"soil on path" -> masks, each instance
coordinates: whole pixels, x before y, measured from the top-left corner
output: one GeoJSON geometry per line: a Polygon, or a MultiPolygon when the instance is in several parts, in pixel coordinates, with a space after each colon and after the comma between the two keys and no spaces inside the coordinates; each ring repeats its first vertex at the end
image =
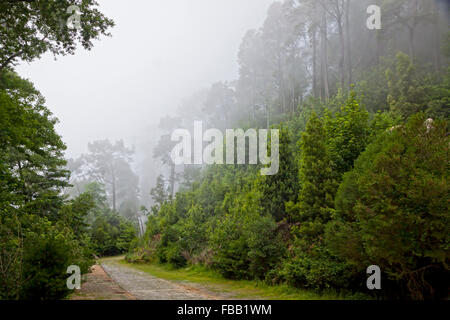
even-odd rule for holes
{"type": "Polygon", "coordinates": [[[112,262],[103,262],[102,266],[108,275],[110,275],[113,280],[139,300],[215,300],[220,298],[213,294],[202,289],[187,285],[176,283],[170,281],[155,277],[141,271],[112,262]]]}
{"type": "Polygon", "coordinates": [[[70,300],[210,300],[227,299],[229,296],[215,292],[194,284],[176,283],[155,277],[141,271],[125,266],[121,265],[113,259],[101,262],[101,265],[93,265],[92,272],[84,276],[84,280],[80,290],[76,290],[70,300]]]}

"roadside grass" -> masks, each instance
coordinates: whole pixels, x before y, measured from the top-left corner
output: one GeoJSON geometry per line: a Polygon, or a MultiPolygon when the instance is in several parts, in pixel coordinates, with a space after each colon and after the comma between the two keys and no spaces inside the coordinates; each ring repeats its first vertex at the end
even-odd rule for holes
{"type": "Polygon", "coordinates": [[[123,257],[110,258],[102,259],[102,261],[116,263],[142,271],[156,277],[175,282],[189,282],[199,284],[212,291],[230,294],[230,298],[243,299],[291,300],[321,300],[368,299],[367,296],[348,294],[344,294],[332,291],[326,292],[320,294],[314,291],[296,288],[285,284],[273,285],[269,285],[261,281],[237,280],[226,279],[218,273],[213,270],[198,266],[189,266],[181,269],[177,269],[169,265],[165,265],[150,263],[129,263],[125,261],[123,257]]]}

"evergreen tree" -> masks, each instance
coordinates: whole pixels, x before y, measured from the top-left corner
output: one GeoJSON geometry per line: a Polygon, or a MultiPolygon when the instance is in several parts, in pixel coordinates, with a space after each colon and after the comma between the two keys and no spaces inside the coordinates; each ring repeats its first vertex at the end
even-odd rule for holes
{"type": "Polygon", "coordinates": [[[298,159],[296,159],[292,135],[286,126],[280,125],[279,154],[279,170],[276,175],[266,176],[260,176],[258,180],[258,188],[262,194],[260,201],[261,201],[261,206],[264,212],[270,214],[276,221],[280,221],[284,219],[288,218],[285,207],[285,203],[295,200],[298,195],[299,189],[299,182],[297,177],[298,169],[298,159]]]}
{"type": "Polygon", "coordinates": [[[426,107],[426,98],[427,92],[425,87],[423,81],[419,81],[416,68],[408,55],[400,52],[396,56],[396,63],[395,70],[388,69],[386,72],[386,76],[388,81],[388,86],[389,90],[387,100],[390,107],[390,110],[400,115],[406,120],[411,115],[421,111],[424,111],[426,107]]]}
{"type": "Polygon", "coordinates": [[[360,273],[371,264],[377,264],[390,280],[397,282],[397,293],[401,294],[398,285],[406,287],[411,297],[417,299],[435,296],[444,298],[448,293],[448,268],[450,257],[448,249],[450,242],[450,222],[448,212],[449,182],[448,158],[449,138],[447,134],[447,124],[443,121],[427,121],[423,113],[412,117],[408,123],[386,132],[364,152],[356,162],[354,170],[346,174],[340,187],[336,200],[337,220],[329,229],[327,233],[328,243],[335,253],[353,264],[360,273]]]}
{"type": "Polygon", "coordinates": [[[369,129],[369,114],[360,104],[357,100],[355,92],[351,91],[347,101],[334,116],[327,114],[325,124],[329,154],[332,160],[335,173],[338,179],[346,172],[352,169],[354,162],[365,148],[368,142],[370,132],[369,129]]]}
{"type": "MultiPolygon", "coordinates": [[[[307,225],[317,221],[316,226],[320,228],[320,224],[327,222],[331,216],[331,212],[334,206],[333,200],[337,187],[333,166],[327,146],[326,133],[325,127],[323,121],[314,113],[312,113],[301,139],[300,146],[300,153],[299,178],[301,186],[297,204],[294,206],[290,204],[291,211],[293,221],[298,222],[309,222],[303,224],[299,233],[303,235],[310,234],[307,225]]],[[[317,233],[311,228],[312,235],[317,233]]]]}

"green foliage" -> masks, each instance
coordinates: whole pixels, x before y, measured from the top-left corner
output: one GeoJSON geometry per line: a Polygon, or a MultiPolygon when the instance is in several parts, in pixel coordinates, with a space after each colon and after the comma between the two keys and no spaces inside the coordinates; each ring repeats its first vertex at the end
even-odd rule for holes
{"type": "Polygon", "coordinates": [[[437,80],[428,87],[430,99],[427,103],[426,115],[432,118],[450,119],[450,68],[448,68],[446,73],[443,77],[442,81],[437,80]]]}
{"type": "Polygon", "coordinates": [[[157,212],[161,207],[169,198],[169,193],[168,189],[165,185],[164,177],[160,174],[157,179],[156,185],[150,192],[150,194],[155,204],[154,208],[152,208],[152,211],[157,212]]]}
{"type": "Polygon", "coordinates": [[[94,0],[74,1],[64,0],[56,1],[39,0],[35,1],[0,1],[0,36],[2,43],[0,54],[0,73],[18,59],[29,62],[42,56],[47,50],[55,55],[73,54],[79,42],[86,49],[93,48],[92,40],[97,38],[101,35],[109,35],[107,30],[114,25],[113,21],[105,17],[97,8],[98,4],[94,0]],[[68,13],[66,9],[75,4],[81,9],[81,29],[79,33],[75,28],[69,29],[66,24],[72,13],[68,13]]]}
{"type": "Polygon", "coordinates": [[[0,259],[3,266],[0,275],[0,286],[3,290],[0,290],[0,299],[19,299],[22,287],[23,271],[22,267],[23,245],[23,239],[20,220],[16,212],[7,212],[3,210],[0,215],[0,259]]]}
{"type": "Polygon", "coordinates": [[[44,105],[44,99],[31,83],[11,72],[1,74],[0,85],[0,249],[0,264],[6,267],[0,271],[0,282],[2,286],[0,298],[11,299],[62,299],[69,293],[65,283],[68,276],[66,272],[68,266],[77,265],[86,273],[93,262],[92,257],[94,251],[101,255],[107,252],[114,254],[128,251],[132,240],[135,236],[135,230],[133,225],[115,216],[109,217],[109,221],[102,214],[109,211],[104,192],[97,184],[86,187],[88,191],[69,201],[62,196],[63,189],[68,187],[69,172],[65,168],[66,162],[62,156],[66,147],[54,128],[57,121],[44,105]],[[89,225],[94,222],[95,228],[89,225]]]}
{"type": "Polygon", "coordinates": [[[301,246],[296,246],[290,253],[289,258],[284,260],[282,266],[278,272],[278,276],[285,280],[288,283],[297,287],[319,290],[323,290],[331,288],[347,289],[354,288],[352,278],[351,266],[341,259],[330,253],[327,247],[323,244],[319,243],[307,251],[301,250],[301,246]]]}
{"type": "Polygon", "coordinates": [[[369,112],[375,113],[379,111],[389,111],[389,105],[387,101],[387,97],[389,92],[388,83],[386,80],[386,70],[392,68],[393,62],[389,59],[383,59],[383,62],[374,66],[364,73],[354,88],[369,112]]]}
{"type": "Polygon", "coordinates": [[[244,193],[233,201],[232,209],[220,219],[211,234],[211,245],[212,249],[215,253],[214,258],[214,265],[225,277],[241,279],[257,278],[264,279],[267,272],[276,265],[283,253],[282,246],[275,232],[277,226],[272,217],[259,214],[258,199],[259,196],[255,190],[251,191],[244,193]]]}
{"type": "Polygon", "coordinates": [[[0,298],[13,299],[61,299],[68,293],[64,282],[67,277],[66,270],[69,265],[78,264],[85,273],[91,262],[86,243],[84,218],[90,205],[87,198],[76,199],[66,204],[61,194],[64,188],[68,186],[69,173],[64,167],[66,162],[63,157],[65,146],[54,129],[57,120],[53,118],[50,112],[44,105],[44,100],[30,82],[21,79],[11,71],[1,75],[0,104],[0,240],[1,253],[0,262],[4,267],[0,272],[2,287],[0,298]]]}
{"type": "Polygon", "coordinates": [[[40,217],[33,214],[22,214],[14,219],[3,216],[1,220],[0,237],[0,246],[2,250],[0,257],[4,265],[9,267],[2,270],[0,280],[2,284],[2,289],[0,293],[0,299],[18,299],[51,300],[64,298],[69,292],[66,285],[67,275],[67,267],[71,265],[78,265],[84,274],[93,263],[91,252],[88,248],[88,240],[84,234],[74,231],[68,221],[73,222],[66,214],[69,210],[64,207],[71,205],[65,205],[61,212],[64,216],[56,224],[45,217],[40,217]]]}
{"type": "Polygon", "coordinates": [[[121,254],[129,251],[132,242],[136,236],[136,230],[135,226],[124,218],[113,212],[107,211],[95,217],[94,220],[90,226],[88,231],[90,238],[90,245],[96,254],[102,256],[109,256],[121,254]]]}
{"type": "Polygon", "coordinates": [[[25,237],[23,261],[22,267],[25,275],[20,295],[20,299],[47,300],[54,300],[64,298],[69,292],[66,283],[68,275],[66,271],[68,266],[73,265],[78,265],[83,273],[87,272],[89,267],[94,261],[84,256],[80,250],[79,243],[76,239],[71,229],[60,224],[53,226],[50,222],[45,219],[41,219],[35,220],[36,217],[30,216],[26,224],[30,223],[30,228],[25,227],[25,237]]]}
{"type": "MultiPolygon", "coordinates": [[[[326,132],[323,121],[313,112],[308,122],[299,145],[301,152],[300,156],[299,175],[301,186],[297,204],[289,203],[288,208],[292,216],[293,221],[300,222],[312,221],[317,220],[321,222],[325,222],[329,219],[333,205],[334,194],[337,187],[335,176],[333,170],[332,163],[327,146],[326,136],[326,132]]],[[[305,224],[299,232],[305,235],[309,233],[306,229],[310,229],[312,233],[316,232],[305,224]]]]}
{"type": "Polygon", "coordinates": [[[350,118],[360,119],[362,117],[354,117],[355,113],[359,115],[358,105],[351,98],[350,105],[342,108],[341,113],[337,113],[335,118],[327,117],[325,122],[314,113],[310,117],[299,144],[300,154],[299,176],[301,185],[298,201],[288,203],[287,207],[296,223],[291,229],[294,247],[289,251],[289,258],[285,260],[279,274],[284,279],[290,283],[299,286],[317,289],[326,289],[341,276],[345,267],[335,261],[323,244],[322,239],[326,223],[331,219],[334,205],[333,201],[337,186],[338,171],[334,170],[333,156],[337,159],[343,159],[349,152],[341,147],[352,147],[345,143],[347,139],[344,134],[351,136],[350,128],[358,130],[354,126],[348,124],[350,118]]]}
{"type": "Polygon", "coordinates": [[[369,115],[367,111],[360,107],[360,103],[356,99],[355,93],[351,91],[346,104],[333,116],[327,115],[325,122],[328,149],[335,173],[340,176],[352,168],[354,162],[365,148],[367,144],[369,136],[369,115]]]}
{"type": "MultiPolygon", "coordinates": [[[[69,174],[64,157],[65,145],[55,130],[57,120],[45,105],[45,100],[30,81],[21,78],[11,69],[18,60],[30,62],[49,51],[56,55],[73,54],[78,42],[86,49],[92,48],[92,40],[106,34],[113,22],[97,10],[97,3],[93,1],[0,1],[0,220],[0,299],[17,299],[52,300],[65,298],[69,292],[66,285],[68,266],[77,265],[85,274],[93,263],[88,232],[89,217],[96,204],[94,197],[87,192],[69,201],[62,193],[69,185],[69,174]],[[82,15],[80,32],[68,28],[65,23],[71,14],[66,9],[74,3],[80,8],[82,15]]],[[[127,245],[131,232],[125,226],[121,232],[120,245],[123,251],[128,249],[127,245]]]]}
{"type": "Polygon", "coordinates": [[[249,227],[249,232],[247,235],[247,239],[249,248],[248,257],[250,259],[249,270],[253,278],[260,279],[264,279],[269,282],[273,279],[270,278],[270,271],[275,269],[280,262],[280,259],[285,255],[286,247],[282,241],[281,234],[277,232],[278,225],[277,225],[272,217],[268,216],[260,216],[251,223],[249,227]]]}
{"type": "Polygon", "coordinates": [[[295,143],[293,140],[292,134],[285,126],[281,125],[279,129],[280,130],[279,143],[279,170],[276,175],[262,176],[257,180],[258,185],[257,187],[261,192],[262,196],[260,198],[262,210],[266,213],[270,214],[276,221],[280,221],[289,217],[285,209],[285,203],[289,201],[294,201],[298,195],[299,187],[299,182],[297,178],[298,166],[298,160],[296,159],[295,148],[295,143]]]}
{"type": "Polygon", "coordinates": [[[368,147],[367,151],[358,159],[354,170],[346,174],[336,199],[338,221],[329,229],[328,238],[335,253],[341,256],[351,263],[360,271],[372,264],[379,265],[391,280],[398,281],[407,287],[412,298],[421,298],[441,295],[445,296],[448,283],[433,276],[448,272],[450,237],[448,208],[449,186],[448,155],[449,139],[446,133],[447,125],[444,121],[427,122],[422,113],[411,118],[405,126],[401,126],[383,134],[378,140],[368,147]]]}
{"type": "MultiPolygon", "coordinates": [[[[396,227],[383,232],[386,222],[381,220],[371,221],[362,229],[359,215],[372,220],[372,206],[378,207],[396,186],[397,181],[385,181],[386,173],[397,167],[405,183],[404,194],[398,195],[400,201],[422,194],[432,202],[435,210],[433,214],[441,220],[435,226],[427,215],[421,217],[421,223],[431,223],[429,230],[436,228],[437,238],[423,248],[419,242],[409,249],[423,256],[430,254],[441,260],[448,244],[438,249],[434,243],[446,240],[443,220],[448,219],[444,199],[446,179],[442,170],[436,173],[437,184],[432,193],[425,193],[416,185],[410,185],[413,176],[405,176],[401,168],[416,168],[426,155],[415,158],[416,153],[396,167],[393,162],[380,171],[380,178],[367,173],[363,181],[358,175],[362,162],[367,166],[377,165],[376,159],[385,159],[380,150],[389,146],[384,137],[391,137],[389,141],[397,145],[408,142],[415,146],[412,150],[426,152],[422,145],[428,143],[429,150],[437,150],[437,137],[429,134],[439,126],[441,134],[446,131],[437,119],[430,130],[419,135],[428,138],[419,144],[410,134],[400,139],[397,134],[404,131],[399,116],[388,113],[369,114],[351,91],[344,104],[333,113],[326,110],[321,118],[313,112],[305,124],[303,111],[294,119],[280,125],[280,175],[261,177],[258,173],[258,168],[249,166],[211,166],[203,170],[200,179],[178,193],[174,199],[168,199],[149,218],[145,237],[129,256],[129,261],[154,261],[178,267],[189,265],[203,265],[214,269],[227,278],[238,279],[262,279],[270,283],[285,282],[291,285],[316,290],[342,289],[361,292],[365,290],[366,268],[372,264],[383,265],[382,270],[389,270],[393,266],[383,260],[399,236],[396,227]],[[389,236],[390,242],[382,242],[376,249],[379,259],[369,259],[366,251],[371,250],[368,241],[378,240],[378,234],[389,236]],[[377,196],[370,188],[375,181],[379,187],[377,196]],[[362,207],[363,199],[370,199],[367,208],[362,207]],[[376,232],[367,232],[377,223],[376,232]]],[[[401,289],[397,278],[390,276],[386,295],[401,289]]],[[[439,276],[447,272],[442,263],[437,268],[428,267],[439,276]]],[[[409,214],[386,202],[387,207],[398,215],[409,214]]],[[[396,147],[391,161],[401,159],[402,149],[396,147]]],[[[404,218],[397,218],[396,226],[406,226],[404,218]]],[[[447,160],[428,160],[444,166],[447,160]]],[[[431,163],[422,173],[434,171],[431,163]]],[[[440,292],[441,288],[433,283],[433,288],[440,292]]],[[[424,198],[417,198],[417,207],[424,198]]],[[[442,144],[442,155],[447,154],[442,144]]],[[[413,224],[406,229],[413,230],[413,224]]],[[[423,287],[417,292],[425,292],[423,287]]]]}
{"type": "Polygon", "coordinates": [[[63,153],[66,148],[60,137],[54,129],[57,120],[53,118],[51,112],[43,105],[44,101],[41,95],[33,89],[29,82],[20,80],[12,76],[15,80],[5,82],[8,88],[17,83],[21,84],[18,89],[10,90],[0,90],[0,157],[1,161],[0,170],[0,179],[6,182],[4,186],[5,192],[10,194],[4,197],[15,197],[8,202],[0,202],[0,207],[23,203],[26,211],[55,220],[57,216],[57,210],[62,206],[62,199],[58,196],[64,187],[68,186],[68,179],[69,173],[64,167],[66,162],[63,158],[63,153]]]}
{"type": "Polygon", "coordinates": [[[450,32],[447,32],[445,36],[445,42],[443,46],[442,45],[442,50],[444,54],[446,57],[450,57],[450,32]]]}
{"type": "Polygon", "coordinates": [[[416,68],[409,56],[401,52],[399,52],[396,57],[396,61],[395,70],[387,69],[386,74],[388,82],[389,91],[387,99],[391,111],[401,115],[406,119],[411,115],[425,110],[426,92],[425,84],[419,80],[419,76],[416,68]]]}
{"type": "Polygon", "coordinates": [[[183,249],[186,253],[187,257],[191,257],[202,252],[207,242],[207,217],[202,207],[197,204],[193,204],[189,209],[186,215],[186,218],[180,221],[180,241],[183,249]]]}
{"type": "MultiPolygon", "coordinates": [[[[347,45],[341,23],[346,17],[358,24],[361,17],[355,15],[368,1],[354,1],[347,12],[324,2],[319,6],[310,1],[288,1],[272,4],[262,28],[247,33],[239,51],[240,77],[235,83],[217,83],[188,104],[190,113],[197,109],[207,113],[205,120],[214,127],[227,128],[242,122],[246,127],[272,127],[280,129],[280,170],[276,176],[260,176],[257,166],[239,165],[186,168],[180,180],[169,155],[173,145],[169,134],[185,117],[167,117],[159,124],[162,136],[153,152],[171,170],[168,184],[161,175],[151,195],[156,204],[149,214],[145,237],[137,240],[134,220],[138,211],[138,179],[130,167],[131,152],[120,142],[98,141],[89,145],[89,154],[76,160],[75,167],[88,167],[88,181],[75,181],[83,186],[83,192],[69,200],[61,195],[69,185],[69,175],[63,155],[65,145],[55,130],[56,120],[31,82],[22,79],[11,70],[17,61],[32,61],[48,51],[56,55],[74,53],[77,43],[90,50],[93,40],[107,33],[113,22],[98,11],[96,1],[0,1],[0,266],[0,299],[60,299],[66,297],[66,267],[75,264],[87,273],[94,254],[113,255],[128,252],[129,260],[154,261],[175,266],[202,265],[233,279],[258,279],[320,290],[334,288],[360,291],[364,289],[367,265],[378,264],[386,275],[384,297],[404,297],[407,289],[410,298],[444,298],[448,296],[449,254],[448,123],[440,119],[449,119],[450,71],[431,74],[428,64],[421,66],[416,61],[432,63],[434,71],[445,71],[449,63],[440,53],[438,38],[426,36],[442,30],[442,13],[419,6],[416,11],[404,1],[386,1],[382,7],[386,21],[382,31],[371,38],[366,32],[352,30],[347,39],[368,39],[364,49],[347,45]],[[66,27],[67,6],[77,4],[82,11],[81,32],[66,27]],[[409,31],[409,41],[391,42],[387,33],[399,38],[409,31]],[[425,38],[422,50],[415,49],[414,40],[419,35],[425,38]],[[332,20],[318,22],[313,18],[327,14],[332,20]],[[175,196],[176,181],[181,187],[175,196]]],[[[448,38],[441,50],[449,58],[448,38]]]]}

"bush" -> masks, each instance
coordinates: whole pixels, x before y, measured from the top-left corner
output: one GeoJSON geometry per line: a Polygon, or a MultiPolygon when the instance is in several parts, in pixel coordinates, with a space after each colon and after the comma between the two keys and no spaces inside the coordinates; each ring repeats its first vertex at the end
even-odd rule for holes
{"type": "Polygon", "coordinates": [[[303,252],[295,248],[290,257],[284,260],[282,267],[277,274],[288,283],[296,287],[307,288],[317,290],[323,290],[333,288],[338,288],[343,289],[351,287],[352,279],[352,268],[342,260],[335,257],[327,250],[325,246],[321,246],[307,252],[303,252]]]}
{"type": "Polygon", "coordinates": [[[23,285],[20,294],[20,299],[54,300],[63,298],[70,292],[66,284],[68,276],[67,269],[69,265],[76,265],[80,267],[82,273],[86,273],[93,262],[90,256],[80,246],[70,229],[59,224],[55,226],[45,219],[39,219],[36,217],[31,217],[32,226],[25,233],[23,263],[23,285]]]}
{"type": "Polygon", "coordinates": [[[111,212],[106,212],[97,216],[89,230],[92,250],[98,255],[103,256],[109,256],[121,254],[130,251],[132,243],[136,236],[136,230],[133,224],[115,213],[111,212]]]}
{"type": "Polygon", "coordinates": [[[397,283],[397,293],[401,295],[402,286],[407,289],[411,298],[418,299],[447,296],[449,283],[450,235],[450,220],[448,203],[449,195],[449,175],[448,164],[449,138],[447,134],[447,125],[445,121],[428,122],[422,113],[412,117],[405,126],[398,127],[385,133],[363,153],[356,162],[354,170],[346,174],[338,192],[336,200],[337,220],[327,234],[328,242],[335,253],[356,267],[359,272],[363,272],[368,265],[377,264],[390,280],[397,283]]]}
{"type": "Polygon", "coordinates": [[[263,279],[266,277],[266,273],[276,265],[283,254],[283,244],[277,236],[276,229],[277,226],[273,217],[260,215],[258,204],[258,199],[259,195],[256,191],[252,190],[235,199],[230,213],[226,214],[219,222],[214,231],[212,232],[210,241],[214,252],[214,262],[213,266],[223,275],[228,278],[239,279],[250,279],[254,278],[263,279]]]}

